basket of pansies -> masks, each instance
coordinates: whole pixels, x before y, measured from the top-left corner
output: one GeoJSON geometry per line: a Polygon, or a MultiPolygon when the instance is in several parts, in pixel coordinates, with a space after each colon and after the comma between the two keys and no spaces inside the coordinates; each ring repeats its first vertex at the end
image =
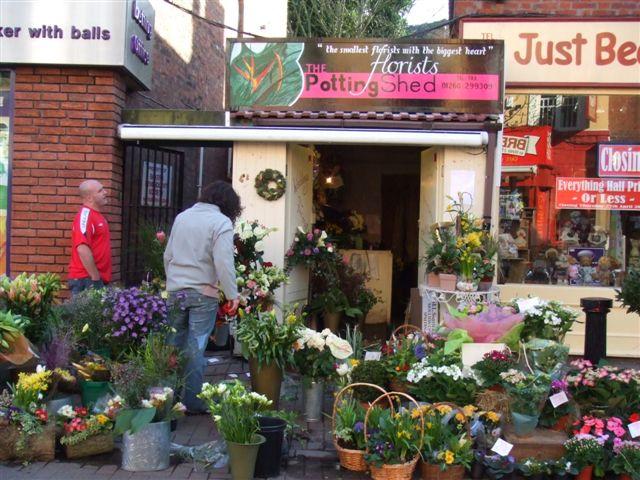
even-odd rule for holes
{"type": "Polygon", "coordinates": [[[462,480],[466,468],[470,468],[473,458],[473,442],[470,429],[470,420],[478,409],[472,405],[461,407],[451,403],[442,402],[421,407],[425,422],[425,437],[421,454],[420,470],[422,479],[445,480],[462,480]]]}
{"type": "Polygon", "coordinates": [[[410,480],[415,470],[423,444],[425,429],[425,423],[422,411],[419,404],[410,396],[401,392],[391,392],[381,395],[372,402],[365,415],[364,428],[366,443],[365,461],[369,465],[371,476],[374,480],[410,480]],[[378,402],[391,400],[391,408],[384,409],[376,408],[378,402]],[[400,407],[403,400],[416,406],[412,409],[400,407]],[[393,407],[394,401],[398,407],[393,407]]]}
{"type": "Polygon", "coordinates": [[[22,461],[50,461],[54,459],[55,451],[55,424],[49,421],[49,416],[44,406],[44,399],[49,388],[53,372],[38,366],[38,371],[34,373],[20,373],[17,384],[11,387],[11,392],[5,390],[0,395],[0,461],[16,459],[22,461]]]}
{"type": "Polygon", "coordinates": [[[364,458],[366,445],[364,431],[364,422],[366,411],[361,402],[353,397],[351,390],[361,386],[378,391],[383,394],[387,392],[381,387],[367,383],[353,383],[341,389],[335,396],[332,417],[332,423],[333,441],[342,467],[348,470],[359,472],[367,471],[367,466],[364,458]]]}
{"type": "Polygon", "coordinates": [[[70,459],[79,458],[110,452],[114,449],[113,428],[113,419],[104,413],[92,414],[84,407],[73,407],[66,404],[57,411],[57,418],[63,429],[64,433],[59,443],[64,447],[66,457],[70,459]]]}
{"type": "Polygon", "coordinates": [[[384,355],[384,364],[389,374],[390,390],[408,393],[407,379],[406,376],[412,365],[426,356],[428,342],[426,337],[419,328],[408,324],[404,324],[395,329],[390,338],[383,347],[382,351],[384,355]]]}

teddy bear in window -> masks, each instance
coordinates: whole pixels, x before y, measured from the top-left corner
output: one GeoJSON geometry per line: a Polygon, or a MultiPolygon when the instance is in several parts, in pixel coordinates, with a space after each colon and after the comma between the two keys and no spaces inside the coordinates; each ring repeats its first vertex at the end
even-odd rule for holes
{"type": "Polygon", "coordinates": [[[608,239],[608,234],[606,230],[602,227],[597,225],[592,227],[587,240],[589,245],[593,247],[605,247],[608,239]]]}

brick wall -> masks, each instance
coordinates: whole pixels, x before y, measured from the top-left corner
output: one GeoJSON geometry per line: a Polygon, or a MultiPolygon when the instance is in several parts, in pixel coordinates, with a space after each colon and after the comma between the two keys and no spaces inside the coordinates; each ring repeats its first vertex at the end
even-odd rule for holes
{"type": "Polygon", "coordinates": [[[527,13],[562,15],[579,17],[612,16],[616,17],[636,15],[640,14],[640,3],[636,0],[563,0],[554,1],[550,0],[506,0],[502,1],[490,0],[453,0],[453,17],[470,14],[505,15],[505,14],[520,15],[527,13]]]}
{"type": "Polygon", "coordinates": [[[80,205],[76,189],[82,180],[92,178],[101,181],[109,191],[110,203],[105,213],[111,228],[115,279],[119,279],[120,265],[122,170],[122,153],[116,134],[125,100],[125,88],[122,76],[117,72],[104,69],[31,67],[16,67],[11,189],[11,211],[10,268],[12,276],[21,272],[58,272],[65,278],[70,255],[70,232],[72,220],[80,205]]]}

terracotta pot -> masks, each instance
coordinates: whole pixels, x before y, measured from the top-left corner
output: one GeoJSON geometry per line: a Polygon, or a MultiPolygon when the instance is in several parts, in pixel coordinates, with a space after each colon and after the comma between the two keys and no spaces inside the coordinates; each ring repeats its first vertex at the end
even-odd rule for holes
{"type": "Polygon", "coordinates": [[[454,274],[448,274],[440,273],[439,278],[440,288],[444,290],[452,291],[456,291],[457,276],[454,274]]]}
{"type": "Polygon", "coordinates": [[[576,475],[575,480],[591,480],[593,475],[594,466],[588,466],[586,467],[585,467],[576,475]]]}
{"type": "Polygon", "coordinates": [[[427,285],[431,287],[438,288],[440,287],[440,282],[439,277],[437,273],[428,273],[427,278],[427,285]]]}
{"type": "Polygon", "coordinates": [[[567,429],[570,423],[571,418],[570,415],[565,415],[557,419],[556,423],[550,428],[555,431],[563,432],[567,431],[567,429]]]}
{"type": "Polygon", "coordinates": [[[249,358],[249,364],[252,390],[256,392],[264,395],[273,402],[272,409],[278,409],[280,392],[283,375],[282,369],[278,365],[274,363],[263,365],[259,365],[258,361],[254,358],[249,358]]]}
{"type": "Polygon", "coordinates": [[[325,311],[323,316],[324,320],[324,324],[325,328],[329,328],[333,333],[338,333],[342,316],[342,312],[329,312],[325,311]]]}

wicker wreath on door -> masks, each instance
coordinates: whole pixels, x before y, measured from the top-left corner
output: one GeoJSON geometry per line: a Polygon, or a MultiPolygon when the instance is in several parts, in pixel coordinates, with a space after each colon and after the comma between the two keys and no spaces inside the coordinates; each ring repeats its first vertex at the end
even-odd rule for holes
{"type": "Polygon", "coordinates": [[[266,169],[258,173],[258,174],[255,178],[255,187],[258,195],[268,201],[276,201],[284,195],[286,188],[286,180],[282,173],[274,169],[266,169]]]}

